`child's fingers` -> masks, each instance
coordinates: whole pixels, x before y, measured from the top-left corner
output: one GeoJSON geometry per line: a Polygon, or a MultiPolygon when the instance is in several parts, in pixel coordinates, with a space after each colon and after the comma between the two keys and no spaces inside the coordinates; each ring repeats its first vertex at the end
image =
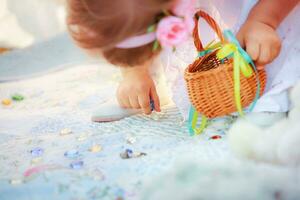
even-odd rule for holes
{"type": "Polygon", "coordinates": [[[257,65],[257,69],[260,70],[262,70],[266,67],[263,65],[257,65]]]}
{"type": "Polygon", "coordinates": [[[278,43],[274,44],[273,45],[271,48],[271,55],[272,59],[274,59],[279,56],[281,49],[281,43],[276,44],[278,43]]]}
{"type": "Polygon", "coordinates": [[[260,52],[258,59],[255,61],[257,61],[257,65],[262,66],[268,64],[271,60],[272,59],[271,56],[271,49],[269,45],[261,45],[260,52]]]}
{"type": "Polygon", "coordinates": [[[122,98],[122,102],[124,106],[124,108],[130,108],[131,106],[130,102],[128,97],[124,97],[126,98],[122,98]]]}
{"type": "Polygon", "coordinates": [[[155,109],[158,113],[159,112],[161,111],[160,106],[160,102],[159,98],[157,94],[156,88],[154,87],[152,87],[150,91],[150,95],[152,99],[154,102],[155,109]]]}
{"type": "Polygon", "coordinates": [[[140,107],[139,100],[138,102],[138,97],[135,95],[131,96],[130,96],[129,100],[130,104],[130,108],[139,109],[140,107]]]}
{"type": "Polygon", "coordinates": [[[150,102],[150,98],[148,94],[146,93],[142,93],[144,94],[140,94],[138,97],[139,104],[143,111],[143,113],[149,115],[147,114],[151,114],[150,102]]]}
{"type": "Polygon", "coordinates": [[[248,54],[249,54],[252,59],[252,60],[256,61],[259,57],[260,53],[260,44],[258,42],[248,41],[247,40],[246,46],[246,50],[248,54]]]}

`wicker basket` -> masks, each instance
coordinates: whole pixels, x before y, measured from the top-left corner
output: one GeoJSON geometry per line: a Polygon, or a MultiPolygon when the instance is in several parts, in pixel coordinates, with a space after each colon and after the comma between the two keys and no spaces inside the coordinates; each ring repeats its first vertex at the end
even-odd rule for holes
{"type": "MultiPolygon", "coordinates": [[[[233,64],[233,59],[226,59],[221,62],[216,56],[216,50],[204,56],[199,58],[185,70],[185,79],[187,84],[187,88],[190,100],[192,104],[198,112],[209,118],[213,118],[230,114],[237,111],[234,96],[233,64]]],[[[243,108],[249,106],[255,98],[258,84],[257,83],[257,76],[259,76],[261,87],[260,96],[263,92],[266,84],[266,73],[264,70],[260,70],[257,75],[255,72],[252,76],[247,78],[242,75],[240,76],[241,94],[241,103],[243,108]]],[[[196,12],[195,19],[194,40],[196,48],[199,52],[204,51],[204,49],[199,37],[198,22],[200,17],[204,18],[206,22],[210,25],[217,34],[223,44],[226,42],[221,30],[213,18],[203,11],[196,12]]]]}

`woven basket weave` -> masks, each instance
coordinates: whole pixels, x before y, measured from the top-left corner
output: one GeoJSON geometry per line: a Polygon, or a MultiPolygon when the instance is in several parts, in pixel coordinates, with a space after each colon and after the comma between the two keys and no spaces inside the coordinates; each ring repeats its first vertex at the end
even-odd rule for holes
{"type": "MultiPolygon", "coordinates": [[[[216,50],[204,56],[199,58],[185,70],[185,78],[190,101],[197,111],[209,118],[213,118],[230,114],[237,111],[234,95],[233,64],[233,59],[226,59],[221,62],[216,56],[216,50]]],[[[255,98],[257,87],[257,76],[259,76],[259,80],[261,85],[260,96],[263,92],[266,84],[266,73],[264,70],[260,70],[257,75],[255,72],[251,77],[240,76],[241,94],[241,103],[243,108],[249,106],[255,98]]],[[[221,30],[213,18],[203,11],[198,11],[195,16],[194,42],[196,47],[199,52],[204,51],[202,43],[199,37],[198,22],[200,17],[204,19],[212,28],[217,34],[222,43],[226,43],[226,42],[221,30]]]]}

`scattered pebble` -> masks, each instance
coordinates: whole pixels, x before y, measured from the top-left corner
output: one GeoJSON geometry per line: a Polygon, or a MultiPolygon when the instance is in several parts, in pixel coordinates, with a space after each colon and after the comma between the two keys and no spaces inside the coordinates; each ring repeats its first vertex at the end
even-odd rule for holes
{"type": "Polygon", "coordinates": [[[146,156],[147,154],[143,152],[135,152],[133,155],[133,157],[137,158],[138,157],[146,156]]]}
{"type": "Polygon", "coordinates": [[[76,150],[68,150],[70,151],[66,151],[64,154],[65,157],[70,158],[72,159],[80,157],[79,156],[79,152],[76,150]]]}
{"type": "Polygon", "coordinates": [[[62,129],[60,132],[61,137],[62,136],[71,134],[72,132],[72,130],[68,128],[64,128],[66,129],[62,129]]]}
{"type": "Polygon", "coordinates": [[[130,149],[126,149],[125,152],[120,153],[120,157],[123,159],[128,159],[135,158],[143,156],[145,156],[148,154],[141,152],[134,152],[130,149]]]}
{"type": "Polygon", "coordinates": [[[12,101],[9,99],[3,99],[1,103],[6,106],[7,106],[11,105],[12,101]]]}
{"type": "Polygon", "coordinates": [[[11,179],[10,182],[11,185],[18,185],[23,183],[23,180],[21,179],[11,179]]]}
{"type": "Polygon", "coordinates": [[[30,151],[30,152],[32,156],[37,157],[42,156],[44,152],[44,150],[42,148],[38,147],[33,149],[30,151]]]}
{"type": "Polygon", "coordinates": [[[24,100],[24,96],[20,94],[14,94],[13,96],[12,94],[12,98],[11,96],[12,100],[17,101],[23,101],[24,100]]]}
{"type": "Polygon", "coordinates": [[[83,141],[87,139],[87,134],[82,134],[78,137],[77,138],[78,141],[83,141]]]}
{"type": "Polygon", "coordinates": [[[70,168],[75,169],[81,169],[83,167],[84,163],[83,161],[75,161],[70,164],[70,168]]]}
{"type": "Polygon", "coordinates": [[[223,138],[219,135],[213,135],[215,136],[210,137],[210,139],[215,140],[221,139],[223,138]]]}
{"type": "Polygon", "coordinates": [[[125,152],[120,153],[120,157],[123,159],[127,159],[132,158],[132,155],[133,151],[129,149],[126,149],[125,152]]]}
{"type": "Polygon", "coordinates": [[[103,148],[99,145],[98,144],[94,145],[88,150],[94,153],[100,152],[102,149],[103,148]]]}
{"type": "Polygon", "coordinates": [[[42,157],[39,157],[35,158],[31,160],[31,164],[37,164],[41,162],[42,161],[42,157]]]}
{"type": "Polygon", "coordinates": [[[136,142],[136,138],[132,136],[127,136],[126,141],[128,144],[134,144],[136,142]]]}

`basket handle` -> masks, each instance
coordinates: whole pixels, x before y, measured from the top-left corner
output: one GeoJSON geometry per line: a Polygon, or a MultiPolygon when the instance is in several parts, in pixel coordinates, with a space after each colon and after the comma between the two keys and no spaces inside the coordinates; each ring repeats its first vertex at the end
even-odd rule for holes
{"type": "Polygon", "coordinates": [[[203,51],[205,50],[201,41],[199,37],[199,19],[202,18],[209,24],[212,29],[216,32],[222,43],[226,42],[225,41],[225,39],[222,33],[222,31],[219,26],[213,18],[205,12],[201,10],[195,14],[194,19],[195,25],[193,33],[194,41],[195,46],[199,52],[203,51]]]}

